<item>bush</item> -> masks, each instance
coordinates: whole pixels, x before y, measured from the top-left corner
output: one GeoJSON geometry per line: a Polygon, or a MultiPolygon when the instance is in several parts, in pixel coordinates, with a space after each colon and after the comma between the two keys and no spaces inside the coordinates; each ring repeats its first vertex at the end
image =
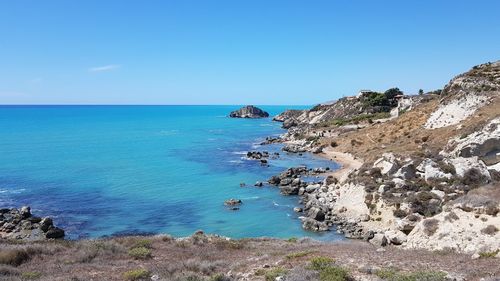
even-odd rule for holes
{"type": "Polygon", "coordinates": [[[42,274],[38,272],[24,272],[21,274],[21,278],[27,280],[33,280],[38,279],[40,278],[42,274]]]}
{"type": "Polygon", "coordinates": [[[349,280],[349,274],[347,270],[343,268],[336,266],[328,266],[321,270],[320,275],[320,281],[345,281],[349,280]]]}
{"type": "Polygon", "coordinates": [[[439,271],[421,271],[406,273],[402,272],[392,269],[383,269],[375,271],[375,275],[383,280],[394,281],[442,281],[446,280],[447,274],[443,272],[439,271]]]}
{"type": "Polygon", "coordinates": [[[291,243],[295,243],[299,240],[295,237],[290,237],[292,238],[288,238],[286,241],[291,243]]]}
{"type": "Polygon", "coordinates": [[[295,252],[287,255],[286,256],[287,259],[291,259],[303,257],[308,255],[311,254],[311,251],[303,251],[299,252],[295,252]]]}
{"type": "Polygon", "coordinates": [[[132,257],[136,259],[148,259],[152,257],[151,252],[148,248],[142,247],[136,247],[129,250],[128,254],[132,257]]]}
{"type": "Polygon", "coordinates": [[[484,175],[477,169],[476,168],[472,168],[472,169],[467,170],[462,178],[462,183],[466,185],[473,186],[477,186],[481,184],[488,182],[488,178],[484,175]]]}
{"type": "Polygon", "coordinates": [[[14,266],[18,266],[25,262],[30,258],[28,254],[25,250],[13,249],[11,250],[4,250],[0,251],[0,264],[5,264],[14,266]]]}
{"type": "Polygon", "coordinates": [[[399,218],[403,218],[406,217],[407,213],[404,211],[400,209],[397,209],[393,211],[394,216],[399,218]]]}
{"type": "Polygon", "coordinates": [[[332,141],[330,144],[330,146],[334,148],[338,146],[337,142],[336,141],[332,141]]]}
{"type": "Polygon", "coordinates": [[[279,267],[276,267],[265,272],[264,275],[266,281],[275,281],[276,278],[280,276],[284,276],[287,272],[288,271],[283,268],[279,267]]]}
{"type": "Polygon", "coordinates": [[[496,250],[496,251],[487,252],[483,252],[479,253],[480,257],[483,258],[492,258],[496,257],[496,256],[500,251],[500,250],[496,250]]]}
{"type": "Polygon", "coordinates": [[[144,269],[134,269],[136,270],[131,270],[124,273],[124,278],[131,281],[148,279],[150,276],[150,272],[144,269]]]}
{"type": "Polygon", "coordinates": [[[334,260],[328,257],[320,256],[318,257],[313,257],[310,261],[310,268],[314,270],[321,270],[333,264],[334,260]]]}
{"type": "Polygon", "coordinates": [[[138,248],[143,247],[149,249],[153,248],[152,247],[152,240],[148,239],[141,239],[137,241],[136,242],[133,248],[138,248]]]}
{"type": "Polygon", "coordinates": [[[493,225],[488,225],[488,226],[481,230],[481,233],[489,235],[494,235],[499,231],[497,227],[493,225]]]}
{"type": "Polygon", "coordinates": [[[439,221],[436,219],[426,219],[423,221],[424,231],[428,236],[432,236],[437,230],[439,227],[439,221]]]}

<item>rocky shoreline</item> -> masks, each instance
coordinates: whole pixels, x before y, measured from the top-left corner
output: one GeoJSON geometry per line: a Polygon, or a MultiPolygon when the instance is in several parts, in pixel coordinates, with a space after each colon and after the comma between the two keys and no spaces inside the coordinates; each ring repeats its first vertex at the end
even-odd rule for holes
{"type": "Polygon", "coordinates": [[[64,238],[65,234],[64,230],[53,225],[53,220],[49,217],[39,217],[31,215],[31,207],[25,206],[18,209],[14,208],[8,209],[9,208],[0,209],[0,238],[5,239],[35,241],[50,239],[60,239],[64,238]]]}
{"type": "Polygon", "coordinates": [[[280,139],[269,138],[262,144],[284,142],[283,150],[289,153],[311,152],[342,164],[343,168],[319,183],[306,184],[300,181],[300,174],[279,175],[270,179],[268,184],[279,186],[283,195],[300,195],[298,210],[303,212],[302,220],[304,230],[325,231],[334,226],[348,238],[364,239],[379,247],[392,244],[399,247],[435,250],[448,250],[469,253],[476,257],[483,253],[491,253],[500,258],[500,175],[500,124],[498,108],[500,85],[500,62],[476,66],[469,72],[455,77],[437,96],[434,92],[419,96],[405,97],[397,90],[390,89],[384,93],[370,92],[342,99],[332,104],[317,106],[309,110],[291,110],[274,117],[287,131],[280,139]],[[372,98],[385,97],[389,101],[383,106],[372,106],[372,98]]]}

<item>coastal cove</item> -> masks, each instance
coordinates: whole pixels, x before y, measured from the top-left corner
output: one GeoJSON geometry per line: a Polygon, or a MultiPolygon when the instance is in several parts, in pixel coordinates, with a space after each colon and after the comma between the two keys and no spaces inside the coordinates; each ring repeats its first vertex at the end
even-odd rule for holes
{"type": "MultiPolygon", "coordinates": [[[[256,119],[233,119],[226,116],[240,106],[0,106],[0,208],[30,205],[34,214],[52,217],[57,225],[66,230],[66,238],[73,239],[91,238],[132,234],[154,234],[167,233],[178,237],[190,235],[199,228],[206,232],[235,238],[252,237],[269,237],[284,238],[305,236],[328,241],[342,239],[335,231],[320,233],[304,231],[293,208],[299,205],[297,196],[282,196],[278,188],[270,186],[254,187],[256,181],[262,182],[290,167],[305,165],[309,168],[328,167],[333,170],[338,169],[338,164],[318,157],[310,153],[291,154],[281,151],[282,144],[259,145],[267,136],[277,136],[285,132],[272,118],[256,119]],[[281,154],[275,159],[269,159],[269,166],[262,166],[259,161],[246,159],[246,152],[255,150],[281,154]],[[230,198],[242,199],[243,203],[237,211],[228,210],[223,203],[230,198]]],[[[272,117],[289,108],[306,109],[299,106],[262,106],[272,117]]]]}

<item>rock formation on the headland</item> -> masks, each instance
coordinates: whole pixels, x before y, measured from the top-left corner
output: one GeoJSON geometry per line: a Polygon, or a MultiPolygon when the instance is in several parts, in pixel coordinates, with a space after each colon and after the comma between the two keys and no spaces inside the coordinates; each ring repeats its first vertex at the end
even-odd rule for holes
{"type": "Polygon", "coordinates": [[[31,241],[35,241],[49,239],[57,239],[64,238],[65,234],[64,230],[53,225],[53,220],[49,217],[44,217],[44,218],[32,216],[30,207],[25,206],[19,209],[11,208],[13,209],[0,209],[0,238],[7,239],[11,239],[31,241]]]}
{"type": "MultiPolygon", "coordinates": [[[[347,237],[365,239],[377,246],[392,244],[407,248],[423,248],[431,250],[451,250],[470,253],[494,253],[500,249],[500,61],[476,66],[471,70],[452,79],[442,90],[414,96],[392,95],[393,100],[381,103],[386,106],[373,106],[384,96],[365,91],[354,97],[343,98],[334,103],[317,106],[309,110],[287,111],[275,117],[289,131],[281,138],[286,144],[285,149],[290,152],[315,151],[333,159],[334,153],[348,153],[364,163],[361,168],[350,171],[342,179],[328,178],[321,184],[307,184],[296,189],[279,187],[287,194],[297,194],[301,196],[304,228],[320,232],[335,224],[347,237]]],[[[282,178],[274,177],[268,182],[281,186],[282,178]]]]}
{"type": "Polygon", "coordinates": [[[238,110],[234,111],[230,113],[229,117],[236,118],[264,118],[269,117],[269,113],[266,112],[261,109],[251,105],[250,105],[242,107],[238,110]]]}

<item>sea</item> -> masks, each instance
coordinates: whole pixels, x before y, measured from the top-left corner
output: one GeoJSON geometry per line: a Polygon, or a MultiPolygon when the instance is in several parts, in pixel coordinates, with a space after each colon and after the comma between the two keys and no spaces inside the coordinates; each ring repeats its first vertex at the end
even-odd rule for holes
{"type": "MultiPolygon", "coordinates": [[[[338,164],[307,153],[300,155],[283,153],[281,144],[259,145],[267,136],[277,136],[285,132],[272,118],[256,119],[229,119],[228,114],[241,106],[45,106],[0,106],[0,208],[31,206],[33,215],[53,217],[55,224],[65,229],[67,239],[93,238],[126,235],[168,234],[178,237],[188,236],[198,230],[234,238],[253,237],[274,237],[278,238],[305,237],[329,241],[343,239],[334,231],[319,233],[304,231],[294,207],[299,206],[297,196],[281,196],[277,187],[254,187],[256,181],[264,181],[289,167],[303,165],[313,168],[320,167],[339,168],[338,164]],[[252,150],[279,152],[280,158],[269,160],[269,166],[262,166],[258,161],[245,159],[246,152],[252,150]],[[238,210],[230,210],[222,204],[229,198],[241,199],[243,203],[238,210]]],[[[304,109],[306,106],[259,106],[273,116],[287,109],[304,109]]]]}

